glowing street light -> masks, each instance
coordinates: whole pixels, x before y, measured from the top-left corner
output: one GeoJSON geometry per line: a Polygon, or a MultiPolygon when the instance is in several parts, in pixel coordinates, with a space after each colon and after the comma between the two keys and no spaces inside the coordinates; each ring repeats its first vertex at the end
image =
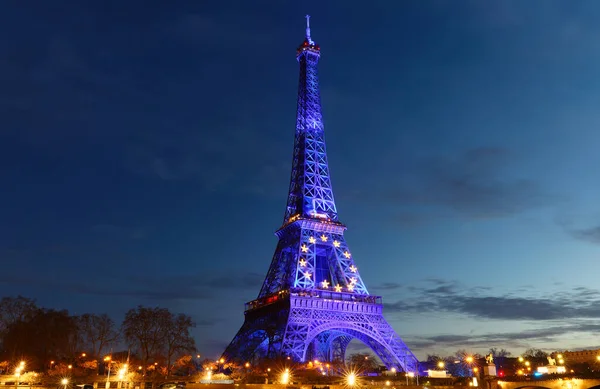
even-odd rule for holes
{"type": "Polygon", "coordinates": [[[289,370],[287,367],[281,375],[281,383],[285,385],[287,385],[289,382],[290,375],[289,370]]]}
{"type": "Polygon", "coordinates": [[[354,386],[356,383],[356,375],[354,372],[350,372],[346,377],[346,382],[348,386],[354,386]]]}
{"type": "Polygon", "coordinates": [[[469,364],[473,362],[473,357],[471,356],[467,356],[466,358],[466,362],[469,363],[469,364]]]}
{"type": "Polygon", "coordinates": [[[246,368],[249,368],[250,367],[250,363],[248,362],[246,362],[245,365],[246,368]]]}
{"type": "Polygon", "coordinates": [[[439,367],[437,368],[443,369],[445,367],[445,363],[443,361],[439,361],[437,365],[439,367]]]}
{"type": "Polygon", "coordinates": [[[69,382],[70,381],[66,378],[63,378],[61,381],[61,383],[64,387],[66,389],[69,382]]]}
{"type": "Polygon", "coordinates": [[[519,362],[523,362],[524,360],[524,359],[521,355],[518,359],[519,362]]]}

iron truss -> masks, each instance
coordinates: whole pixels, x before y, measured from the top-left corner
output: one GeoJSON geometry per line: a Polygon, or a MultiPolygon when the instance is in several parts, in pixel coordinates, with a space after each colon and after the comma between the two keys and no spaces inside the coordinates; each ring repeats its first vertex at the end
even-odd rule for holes
{"type": "Polygon", "coordinates": [[[224,359],[246,361],[263,357],[288,356],[297,361],[305,361],[316,358],[323,361],[344,360],[347,346],[352,339],[358,339],[373,350],[388,367],[417,373],[417,359],[383,317],[381,297],[370,295],[360,275],[352,254],[343,235],[346,227],[339,222],[331,184],[325,145],[317,71],[320,49],[311,38],[307,19],[307,37],[298,49],[297,56],[300,67],[296,128],[290,186],[283,226],[276,233],[279,241],[266,277],[257,299],[246,304],[245,321],[223,355],[224,359]]]}

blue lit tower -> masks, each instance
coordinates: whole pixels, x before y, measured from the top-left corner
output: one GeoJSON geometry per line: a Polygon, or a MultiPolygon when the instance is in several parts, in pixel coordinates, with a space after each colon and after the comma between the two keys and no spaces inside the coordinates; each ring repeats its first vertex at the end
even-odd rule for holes
{"type": "Polygon", "coordinates": [[[301,362],[317,358],[322,361],[344,360],[346,347],[353,338],[358,339],[373,350],[388,367],[416,373],[418,361],[382,315],[382,298],[368,293],[343,235],[346,228],[339,220],[333,194],[326,152],[317,69],[321,48],[311,39],[309,21],[307,16],[306,38],[296,51],[300,67],[295,138],[290,186],[283,224],[276,233],[279,241],[266,277],[257,299],[246,304],[244,323],[223,354],[226,360],[249,361],[256,358],[288,357],[301,362]]]}

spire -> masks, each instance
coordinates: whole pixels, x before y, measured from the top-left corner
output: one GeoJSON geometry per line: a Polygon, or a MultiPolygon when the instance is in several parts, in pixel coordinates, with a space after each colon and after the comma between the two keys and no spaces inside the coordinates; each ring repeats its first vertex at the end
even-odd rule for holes
{"type": "Polygon", "coordinates": [[[312,41],[310,33],[310,15],[307,15],[305,16],[306,20],[306,38],[310,45],[314,44],[314,41],[312,41]]]}
{"type": "Polygon", "coordinates": [[[306,15],[306,38],[297,50],[297,58],[300,70],[298,92],[295,142],[292,171],[286,213],[284,219],[284,225],[300,218],[326,220],[332,222],[338,222],[337,210],[334,200],[329,171],[325,144],[324,129],[322,117],[319,85],[317,67],[320,56],[320,47],[312,41],[310,34],[309,15],[306,15]]]}

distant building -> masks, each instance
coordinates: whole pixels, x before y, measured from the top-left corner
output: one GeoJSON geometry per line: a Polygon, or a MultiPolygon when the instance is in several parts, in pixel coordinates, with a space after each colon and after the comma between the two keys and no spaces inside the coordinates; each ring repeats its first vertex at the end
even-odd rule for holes
{"type": "Polygon", "coordinates": [[[562,354],[563,358],[564,358],[565,364],[582,363],[593,363],[598,361],[598,357],[600,354],[600,349],[593,350],[569,351],[565,351],[561,353],[554,353],[553,356],[554,357],[559,354],[562,354]]]}

